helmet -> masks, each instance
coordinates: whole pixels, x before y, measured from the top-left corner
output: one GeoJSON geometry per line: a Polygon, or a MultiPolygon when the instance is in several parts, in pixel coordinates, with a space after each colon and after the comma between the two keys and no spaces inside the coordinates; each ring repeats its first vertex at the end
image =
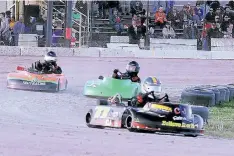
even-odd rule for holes
{"type": "Polygon", "coordinates": [[[139,64],[135,61],[132,61],[128,63],[126,67],[126,71],[129,73],[139,73],[140,68],[139,64]]]}
{"type": "Polygon", "coordinates": [[[55,52],[51,51],[50,51],[44,56],[44,60],[47,62],[56,62],[57,61],[57,57],[55,52]]]}
{"type": "Polygon", "coordinates": [[[142,91],[142,93],[150,93],[148,92],[154,91],[154,92],[157,97],[160,96],[161,91],[162,91],[161,87],[161,83],[160,80],[155,77],[151,76],[152,77],[147,77],[143,82],[141,85],[142,91]]]}

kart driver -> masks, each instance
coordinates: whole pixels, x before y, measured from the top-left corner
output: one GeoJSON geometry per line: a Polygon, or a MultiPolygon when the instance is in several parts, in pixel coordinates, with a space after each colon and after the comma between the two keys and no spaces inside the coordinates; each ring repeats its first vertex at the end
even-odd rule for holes
{"type": "Polygon", "coordinates": [[[140,83],[141,81],[139,77],[138,76],[138,75],[140,68],[139,64],[135,61],[132,61],[128,63],[126,67],[126,72],[124,73],[122,73],[117,69],[114,70],[113,73],[112,77],[118,79],[129,79],[133,82],[137,82],[140,83]],[[120,74],[120,75],[118,74],[119,72],[120,74]]]}
{"type": "Polygon", "coordinates": [[[51,51],[49,51],[44,57],[44,62],[42,63],[39,61],[35,62],[35,69],[38,71],[40,71],[46,74],[52,74],[52,73],[56,74],[60,74],[62,73],[62,69],[57,65],[56,60],[57,62],[57,57],[55,52],[51,51]]]}
{"type": "Polygon", "coordinates": [[[157,78],[153,77],[149,77],[144,80],[144,81],[141,85],[142,91],[143,92],[137,95],[137,96],[132,98],[131,101],[131,105],[137,107],[144,107],[144,105],[148,102],[169,102],[169,98],[167,94],[165,94],[165,96],[161,98],[159,97],[161,92],[161,84],[159,80],[157,78]],[[161,100],[165,99],[164,100],[164,101],[161,100]]]}

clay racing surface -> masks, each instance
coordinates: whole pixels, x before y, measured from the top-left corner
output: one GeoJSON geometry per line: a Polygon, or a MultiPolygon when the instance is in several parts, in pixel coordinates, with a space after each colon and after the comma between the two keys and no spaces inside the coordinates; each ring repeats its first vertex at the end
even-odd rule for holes
{"type": "MultiPolygon", "coordinates": [[[[95,100],[86,98],[82,94],[83,86],[86,80],[97,78],[100,75],[110,75],[115,68],[119,68],[121,72],[125,70],[125,66],[129,59],[112,59],[108,58],[104,59],[78,58],[59,58],[59,63],[67,77],[69,82],[67,91],[59,93],[50,93],[34,92],[6,89],[6,74],[15,70],[17,65],[30,66],[32,62],[43,58],[35,57],[0,57],[1,64],[0,73],[0,156],[13,156],[17,155],[24,156],[123,156],[136,155],[149,156],[156,155],[169,156],[173,155],[186,156],[205,156],[209,155],[216,156],[234,156],[234,140],[217,139],[204,136],[205,137],[190,138],[179,136],[156,134],[131,133],[126,130],[104,129],[105,130],[87,128],[84,121],[85,114],[91,105],[95,105],[95,100]]],[[[142,69],[140,75],[142,78],[150,75],[155,75],[161,80],[164,85],[164,91],[171,96],[179,95],[180,91],[187,85],[206,84],[218,84],[233,83],[234,61],[222,61],[214,60],[210,61],[204,60],[176,60],[170,59],[166,60],[156,59],[138,59],[142,69]]]]}

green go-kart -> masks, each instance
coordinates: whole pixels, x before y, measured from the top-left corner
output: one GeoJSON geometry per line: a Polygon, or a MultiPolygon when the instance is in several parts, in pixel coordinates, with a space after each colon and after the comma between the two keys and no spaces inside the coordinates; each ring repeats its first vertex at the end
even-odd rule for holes
{"type": "Polygon", "coordinates": [[[116,93],[120,93],[122,97],[123,100],[127,100],[130,99],[135,96],[141,92],[141,87],[140,83],[134,82],[128,79],[115,79],[115,78],[99,76],[99,78],[95,80],[91,80],[87,81],[84,87],[84,95],[88,97],[97,98],[106,98],[106,99],[116,94],[116,93]]]}

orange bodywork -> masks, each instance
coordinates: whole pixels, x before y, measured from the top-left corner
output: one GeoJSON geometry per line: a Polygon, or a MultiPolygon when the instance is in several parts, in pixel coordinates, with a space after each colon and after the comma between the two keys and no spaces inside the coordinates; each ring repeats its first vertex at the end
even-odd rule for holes
{"type": "Polygon", "coordinates": [[[64,75],[62,74],[38,74],[32,73],[25,71],[18,71],[20,72],[9,73],[7,77],[9,79],[21,79],[25,80],[30,81],[34,80],[35,78],[39,81],[56,82],[57,82],[59,79],[61,84],[62,83],[66,81],[66,79],[64,75]]]}

